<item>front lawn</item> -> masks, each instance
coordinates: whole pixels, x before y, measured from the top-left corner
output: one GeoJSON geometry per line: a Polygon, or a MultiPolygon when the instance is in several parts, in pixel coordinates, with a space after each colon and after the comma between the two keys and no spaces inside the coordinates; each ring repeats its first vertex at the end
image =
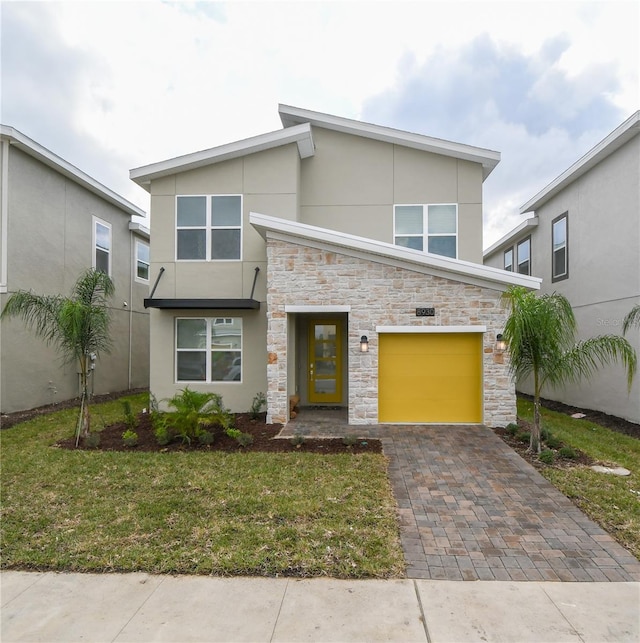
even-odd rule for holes
{"type": "MultiPolygon", "coordinates": [[[[601,526],[636,557],[640,559],[640,440],[603,427],[597,424],[542,408],[543,427],[568,446],[578,449],[601,464],[621,466],[631,471],[631,475],[623,477],[595,472],[588,467],[581,466],[569,468],[545,467],[540,468],[540,473],[569,498],[586,514],[601,526]]],[[[527,421],[532,421],[533,407],[531,400],[518,399],[518,417],[527,421]]]]}
{"type": "MultiPolygon", "coordinates": [[[[395,513],[395,502],[386,474],[386,459],[380,454],[317,455],[308,453],[224,453],[208,452],[160,453],[65,450],[52,445],[73,432],[77,410],[66,410],[37,418],[2,432],[2,487],[1,528],[3,568],[93,572],[120,571],[230,575],[276,575],[386,578],[403,576],[404,562],[395,513]]],[[[93,406],[93,425],[108,424],[123,419],[120,401],[93,406]]],[[[134,412],[147,405],[146,394],[130,397],[134,412]]]]}

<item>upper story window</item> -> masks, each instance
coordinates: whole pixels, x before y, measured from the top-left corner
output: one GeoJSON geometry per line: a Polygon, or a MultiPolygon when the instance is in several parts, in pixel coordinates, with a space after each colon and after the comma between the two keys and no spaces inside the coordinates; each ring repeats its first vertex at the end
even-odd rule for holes
{"type": "Polygon", "coordinates": [[[99,219],[93,216],[93,248],[92,267],[96,269],[104,272],[108,275],[111,275],[112,228],[109,223],[99,219]]]}
{"type": "Polygon", "coordinates": [[[394,210],[394,243],[400,246],[454,258],[457,258],[457,204],[428,204],[424,205],[395,205],[394,210]]]}
{"type": "Polygon", "coordinates": [[[558,281],[568,278],[568,213],[566,212],[553,220],[552,225],[552,281],[558,281]]]}
{"type": "Polygon", "coordinates": [[[517,244],[517,269],[518,273],[526,275],[531,275],[531,238],[529,236],[517,244]]]}
{"type": "Polygon", "coordinates": [[[241,260],[242,230],[242,195],[203,195],[201,196],[178,196],[176,204],[176,259],[198,261],[241,260]]]}
{"type": "Polygon", "coordinates": [[[135,245],[135,249],[136,257],[135,255],[136,268],[135,279],[142,282],[149,283],[150,256],[148,243],[136,240],[135,245]]]}
{"type": "Polygon", "coordinates": [[[202,381],[209,382],[241,381],[242,345],[242,318],[176,318],[176,382],[202,381]]]}
{"type": "Polygon", "coordinates": [[[513,271],[513,248],[504,251],[504,270],[509,271],[513,271]]]}

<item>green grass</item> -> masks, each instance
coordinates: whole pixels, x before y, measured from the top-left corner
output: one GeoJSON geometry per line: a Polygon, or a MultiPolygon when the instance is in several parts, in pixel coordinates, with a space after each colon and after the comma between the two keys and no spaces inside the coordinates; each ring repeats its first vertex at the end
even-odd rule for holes
{"type": "MultiPolygon", "coordinates": [[[[568,446],[579,449],[601,464],[626,467],[632,474],[626,477],[597,473],[586,467],[577,467],[569,469],[543,468],[540,473],[564,494],[571,499],[590,517],[600,525],[620,543],[640,559],[640,440],[613,431],[588,421],[572,418],[564,414],[542,409],[543,426],[568,446]]],[[[532,422],[533,410],[531,401],[518,399],[518,416],[532,422]]]]}
{"type": "MultiPolygon", "coordinates": [[[[386,459],[378,454],[322,456],[302,453],[140,453],[62,450],[52,445],[73,433],[76,411],[61,411],[2,431],[2,501],[0,530],[3,568],[81,571],[129,571],[229,575],[277,575],[386,578],[404,575],[404,563],[395,514],[395,503],[386,474],[386,459]]],[[[106,425],[124,416],[120,401],[93,406],[93,426],[106,425]]],[[[130,397],[134,413],[148,404],[146,394],[130,397]]]]}

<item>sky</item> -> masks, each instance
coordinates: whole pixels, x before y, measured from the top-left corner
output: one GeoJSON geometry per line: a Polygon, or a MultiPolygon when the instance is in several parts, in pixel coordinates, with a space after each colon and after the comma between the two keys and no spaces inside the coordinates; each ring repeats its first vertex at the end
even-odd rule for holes
{"type": "Polygon", "coordinates": [[[2,0],[0,7],[0,122],[15,128],[148,212],[149,194],[129,179],[130,169],[282,128],[277,107],[281,103],[499,151],[503,159],[484,183],[484,244],[485,249],[523,220],[518,208],[640,108],[640,3],[633,1],[446,1],[202,2],[125,1],[33,2],[2,0]]]}

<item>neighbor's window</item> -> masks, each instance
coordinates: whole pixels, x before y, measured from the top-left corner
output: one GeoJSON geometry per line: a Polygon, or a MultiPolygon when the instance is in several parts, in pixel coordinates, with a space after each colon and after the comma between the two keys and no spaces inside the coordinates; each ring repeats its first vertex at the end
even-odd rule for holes
{"type": "Polygon", "coordinates": [[[564,213],[552,221],[552,281],[558,281],[568,278],[568,213],[564,213]]]}
{"type": "Polygon", "coordinates": [[[395,205],[394,210],[394,243],[400,246],[444,256],[457,258],[457,204],[427,204],[425,205],[395,205]]]}
{"type": "Polygon", "coordinates": [[[176,203],[176,260],[208,261],[221,260],[241,260],[242,224],[242,195],[205,195],[203,196],[178,196],[176,203]]]}
{"type": "Polygon", "coordinates": [[[150,258],[149,251],[149,244],[136,240],[135,246],[136,258],[136,273],[135,277],[137,281],[148,283],[149,279],[150,258]]]}
{"type": "Polygon", "coordinates": [[[531,275],[531,241],[529,236],[525,239],[517,244],[517,263],[518,273],[526,275],[531,275]]]}
{"type": "Polygon", "coordinates": [[[111,260],[112,230],[110,224],[95,217],[93,219],[93,246],[94,246],[92,267],[98,270],[102,271],[108,275],[111,275],[111,260]]]}
{"type": "Polygon", "coordinates": [[[242,343],[242,318],[176,318],[176,382],[224,382],[241,381],[242,343]]]}
{"type": "Polygon", "coordinates": [[[510,248],[504,252],[504,270],[509,271],[513,271],[513,248],[510,248]]]}

